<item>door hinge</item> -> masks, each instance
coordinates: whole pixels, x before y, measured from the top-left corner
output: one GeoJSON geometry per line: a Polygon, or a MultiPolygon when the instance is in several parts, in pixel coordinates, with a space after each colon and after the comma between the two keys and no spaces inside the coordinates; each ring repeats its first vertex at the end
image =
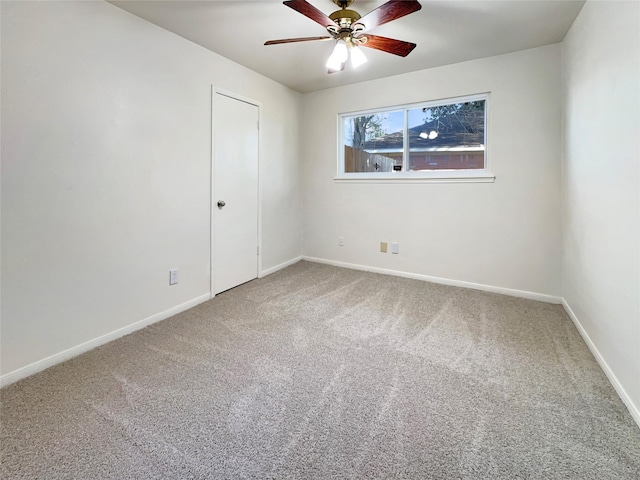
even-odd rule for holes
{"type": "Polygon", "coordinates": [[[257,255],[260,255],[260,250],[258,245],[257,250],[257,255]]]}

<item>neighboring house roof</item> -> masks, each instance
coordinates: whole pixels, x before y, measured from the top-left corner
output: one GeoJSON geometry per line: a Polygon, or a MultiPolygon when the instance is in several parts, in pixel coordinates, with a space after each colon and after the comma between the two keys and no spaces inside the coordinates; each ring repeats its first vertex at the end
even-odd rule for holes
{"type": "MultiPolygon", "coordinates": [[[[458,149],[463,146],[465,151],[481,148],[484,143],[484,111],[471,111],[461,115],[448,115],[409,129],[409,139],[411,151],[432,151],[458,149]],[[432,131],[436,131],[438,136],[432,139],[419,137],[422,132],[428,134],[432,131]]],[[[400,131],[372,139],[364,143],[363,149],[368,151],[389,152],[403,150],[403,132],[400,131]]]]}

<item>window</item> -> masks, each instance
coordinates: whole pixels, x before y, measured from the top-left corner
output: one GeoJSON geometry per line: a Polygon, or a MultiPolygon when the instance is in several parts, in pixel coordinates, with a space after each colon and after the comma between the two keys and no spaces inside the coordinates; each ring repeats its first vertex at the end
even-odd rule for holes
{"type": "Polygon", "coordinates": [[[338,180],[431,181],[493,181],[494,177],[489,172],[486,153],[487,95],[483,94],[378,110],[339,115],[339,133],[340,143],[338,180]]]}

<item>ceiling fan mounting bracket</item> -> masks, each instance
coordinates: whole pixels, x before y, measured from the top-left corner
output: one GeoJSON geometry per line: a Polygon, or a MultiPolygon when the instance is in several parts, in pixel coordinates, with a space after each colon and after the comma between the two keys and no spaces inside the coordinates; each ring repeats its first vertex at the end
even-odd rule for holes
{"type": "Polygon", "coordinates": [[[341,8],[345,9],[346,8],[354,1],[352,0],[332,0],[333,2],[341,8]]]}
{"type": "Polygon", "coordinates": [[[363,46],[368,42],[368,38],[365,33],[365,35],[360,36],[356,37],[357,36],[351,36],[350,40],[352,45],[355,46],[363,46]]]}

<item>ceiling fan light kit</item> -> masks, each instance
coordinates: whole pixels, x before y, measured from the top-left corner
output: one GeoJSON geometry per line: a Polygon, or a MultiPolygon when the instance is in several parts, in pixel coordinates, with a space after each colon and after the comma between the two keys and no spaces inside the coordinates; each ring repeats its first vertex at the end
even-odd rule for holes
{"type": "Polygon", "coordinates": [[[397,19],[421,9],[420,3],[416,0],[391,0],[365,15],[361,17],[358,12],[347,8],[354,0],[331,0],[341,8],[328,16],[304,0],[287,0],[282,3],[295,10],[321,25],[326,29],[330,36],[318,37],[306,37],[267,41],[264,45],[270,45],[309,41],[336,40],[334,48],[326,64],[329,73],[343,71],[349,56],[354,69],[367,62],[367,58],[359,47],[367,47],[405,57],[415,48],[416,44],[399,40],[373,35],[366,32],[371,29],[397,19]]]}
{"type": "Polygon", "coordinates": [[[336,71],[340,71],[347,60],[349,55],[349,50],[347,44],[345,40],[339,39],[336,43],[332,53],[327,61],[326,66],[329,70],[336,71]]]}
{"type": "Polygon", "coordinates": [[[353,68],[357,68],[368,61],[368,60],[360,47],[353,45],[351,49],[351,61],[353,68]]]}

